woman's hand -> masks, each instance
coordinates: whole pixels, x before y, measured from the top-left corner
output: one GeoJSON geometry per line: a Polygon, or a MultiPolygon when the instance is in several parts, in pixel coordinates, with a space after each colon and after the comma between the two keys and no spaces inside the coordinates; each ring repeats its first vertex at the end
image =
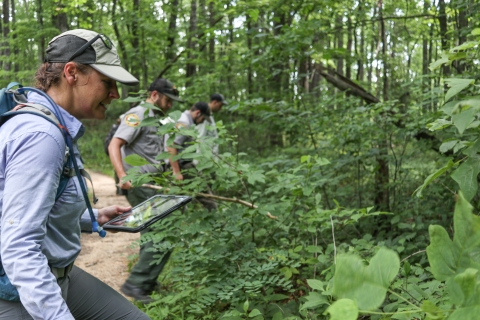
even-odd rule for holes
{"type": "Polygon", "coordinates": [[[112,206],[106,207],[98,210],[98,218],[97,220],[100,226],[112,219],[122,214],[131,210],[133,208],[130,206],[126,207],[114,205],[112,206]]]}

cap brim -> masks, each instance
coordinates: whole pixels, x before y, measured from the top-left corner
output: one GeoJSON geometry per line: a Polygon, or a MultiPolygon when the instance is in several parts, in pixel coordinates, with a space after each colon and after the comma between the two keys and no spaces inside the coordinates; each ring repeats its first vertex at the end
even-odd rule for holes
{"type": "Polygon", "coordinates": [[[221,101],[223,105],[228,105],[228,103],[227,102],[223,100],[224,101],[221,101]]]}
{"type": "Polygon", "coordinates": [[[122,67],[120,66],[109,65],[99,64],[90,64],[91,67],[106,76],[110,78],[123,84],[130,85],[138,85],[140,81],[122,67]]]}
{"type": "Polygon", "coordinates": [[[185,102],[178,97],[178,96],[168,93],[166,93],[159,91],[160,93],[165,95],[171,99],[175,101],[177,101],[182,103],[185,102]]]}

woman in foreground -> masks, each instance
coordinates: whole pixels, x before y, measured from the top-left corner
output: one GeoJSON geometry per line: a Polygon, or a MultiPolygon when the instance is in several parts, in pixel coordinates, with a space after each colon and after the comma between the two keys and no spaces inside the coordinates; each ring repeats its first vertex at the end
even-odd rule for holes
{"type": "MultiPolygon", "coordinates": [[[[12,117],[0,127],[0,258],[5,274],[20,296],[20,302],[0,300],[0,319],[143,319],[149,319],[146,315],[112,288],[75,266],[74,262],[80,251],[80,231],[92,231],[92,225],[77,177],[71,177],[65,189],[56,201],[56,193],[65,160],[65,139],[60,130],[52,123],[38,115],[22,114],[12,117]]],[[[137,84],[138,80],[122,68],[115,48],[107,36],[88,30],[78,29],[66,32],[52,39],[47,48],[45,62],[39,68],[35,76],[36,87],[45,92],[59,107],[67,130],[73,141],[73,150],[77,163],[83,168],[77,142],[85,130],[80,119],[104,119],[108,104],[119,97],[116,81],[129,85],[137,84]]],[[[111,206],[95,211],[99,225],[128,210],[130,207],[111,206]]],[[[28,96],[28,102],[52,108],[46,97],[32,91],[28,96]]]]}

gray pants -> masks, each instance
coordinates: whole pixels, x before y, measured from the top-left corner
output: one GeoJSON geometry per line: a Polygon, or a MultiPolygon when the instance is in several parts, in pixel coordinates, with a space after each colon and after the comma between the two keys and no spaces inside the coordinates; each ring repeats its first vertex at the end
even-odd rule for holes
{"type": "MultiPolygon", "coordinates": [[[[67,305],[75,319],[84,320],[115,320],[119,319],[126,320],[147,320],[151,319],[125,298],[106,284],[89,274],[79,268],[74,266],[67,278],[59,279],[58,282],[62,290],[62,296],[66,299],[67,305]]],[[[12,302],[0,300],[0,320],[28,320],[33,319],[28,313],[20,302],[12,302]]]]}

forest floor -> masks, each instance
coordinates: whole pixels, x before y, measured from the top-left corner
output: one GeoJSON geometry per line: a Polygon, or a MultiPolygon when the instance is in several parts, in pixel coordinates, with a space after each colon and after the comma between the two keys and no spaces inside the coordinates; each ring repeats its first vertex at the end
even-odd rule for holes
{"type": "MultiPolygon", "coordinates": [[[[93,234],[82,234],[81,238],[82,250],[79,256],[75,261],[75,265],[101,280],[119,292],[120,292],[120,287],[128,277],[129,256],[138,253],[138,244],[140,233],[129,233],[121,232],[115,233],[107,232],[107,236],[103,239],[99,237],[97,233],[93,234]]],[[[120,196],[116,195],[115,183],[113,178],[99,173],[89,172],[94,186],[96,196],[99,200],[94,207],[101,208],[112,205],[120,205],[129,206],[125,196],[120,196]]]]}

